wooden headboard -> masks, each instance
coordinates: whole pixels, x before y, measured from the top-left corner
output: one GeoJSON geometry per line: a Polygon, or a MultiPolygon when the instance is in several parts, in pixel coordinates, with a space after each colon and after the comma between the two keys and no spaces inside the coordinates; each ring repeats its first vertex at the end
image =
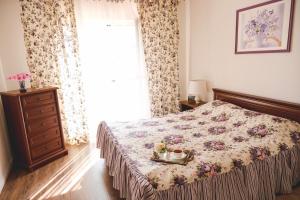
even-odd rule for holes
{"type": "Polygon", "coordinates": [[[296,121],[300,123],[300,104],[293,103],[282,101],[251,95],[219,89],[213,89],[214,95],[214,100],[219,100],[231,103],[247,109],[268,114],[276,116],[282,117],[296,121]]]}

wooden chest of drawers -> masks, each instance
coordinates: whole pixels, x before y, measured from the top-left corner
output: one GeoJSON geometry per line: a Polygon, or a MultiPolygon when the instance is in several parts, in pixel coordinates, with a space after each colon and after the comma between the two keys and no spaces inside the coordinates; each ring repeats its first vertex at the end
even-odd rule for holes
{"type": "Polygon", "coordinates": [[[17,165],[33,170],[55,159],[63,156],[68,153],[65,148],[63,134],[61,124],[57,93],[57,88],[51,88],[35,89],[28,89],[26,93],[20,93],[17,89],[16,91],[4,92],[1,93],[2,101],[8,128],[9,136],[14,157],[14,161],[17,165]]]}

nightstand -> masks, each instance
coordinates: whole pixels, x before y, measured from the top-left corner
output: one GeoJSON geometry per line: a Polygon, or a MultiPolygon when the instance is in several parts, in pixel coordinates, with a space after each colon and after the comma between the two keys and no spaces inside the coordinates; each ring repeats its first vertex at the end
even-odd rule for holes
{"type": "Polygon", "coordinates": [[[181,112],[193,109],[206,103],[208,102],[193,103],[189,103],[187,100],[183,100],[181,101],[180,102],[180,110],[181,112]]]}

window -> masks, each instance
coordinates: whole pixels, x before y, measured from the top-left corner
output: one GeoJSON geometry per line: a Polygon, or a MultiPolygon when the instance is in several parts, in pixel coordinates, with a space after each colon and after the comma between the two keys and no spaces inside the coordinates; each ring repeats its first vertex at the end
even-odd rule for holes
{"type": "MultiPolygon", "coordinates": [[[[108,18],[93,16],[83,17],[85,12],[90,12],[87,10],[81,10],[81,17],[77,16],[81,59],[83,70],[84,80],[86,95],[89,126],[92,133],[96,133],[97,127],[101,120],[110,121],[123,121],[136,120],[142,118],[148,118],[150,115],[150,111],[146,72],[143,55],[143,49],[139,31],[137,17],[133,17],[127,18],[123,15],[119,17],[115,16],[111,20],[111,14],[108,18]]],[[[122,4],[111,4],[111,6],[125,6],[122,4]]],[[[109,10],[106,6],[104,13],[109,10]]],[[[102,2],[106,5],[110,3],[102,2]]],[[[97,5],[101,5],[98,1],[97,5]]]]}

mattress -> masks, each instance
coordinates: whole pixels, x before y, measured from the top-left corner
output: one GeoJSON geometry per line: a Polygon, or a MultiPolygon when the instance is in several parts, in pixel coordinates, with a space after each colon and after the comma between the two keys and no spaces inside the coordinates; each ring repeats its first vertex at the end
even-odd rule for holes
{"type": "Polygon", "coordinates": [[[300,180],[300,153],[299,149],[300,137],[300,123],[281,118],[244,109],[235,105],[217,100],[204,105],[188,112],[182,112],[168,115],[164,117],[130,122],[121,122],[109,124],[102,122],[98,130],[98,147],[102,149],[101,154],[105,159],[110,170],[110,175],[114,176],[114,187],[120,190],[121,197],[132,199],[224,199],[224,195],[231,199],[237,198],[250,199],[274,199],[276,193],[287,193],[292,190],[292,186],[300,180]],[[168,148],[193,150],[195,158],[185,166],[159,163],[149,160],[153,153],[154,144],[162,141],[166,142],[168,148]],[[265,194],[256,194],[260,192],[265,194]]]}

